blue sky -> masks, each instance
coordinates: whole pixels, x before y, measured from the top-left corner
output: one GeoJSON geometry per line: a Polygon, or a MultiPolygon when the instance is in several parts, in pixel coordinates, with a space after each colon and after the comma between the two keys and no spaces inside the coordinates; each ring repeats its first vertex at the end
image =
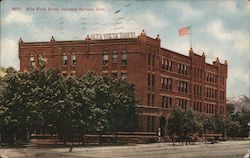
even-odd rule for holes
{"type": "Polygon", "coordinates": [[[204,0],[199,1],[191,0],[179,1],[175,0],[169,1],[141,1],[123,0],[119,1],[109,0],[105,1],[73,0],[69,1],[63,0],[42,0],[38,1],[32,0],[2,0],[1,5],[1,66],[7,67],[11,66],[19,70],[18,47],[17,43],[20,37],[26,42],[33,41],[49,41],[52,35],[57,40],[78,40],[85,39],[86,35],[96,33],[125,32],[136,32],[137,36],[144,29],[148,36],[155,37],[159,34],[161,39],[161,47],[176,51],[182,54],[188,55],[188,51],[190,47],[190,36],[178,37],[178,31],[181,27],[192,25],[193,41],[193,49],[195,53],[200,54],[205,53],[207,62],[211,63],[218,57],[223,64],[226,59],[228,63],[227,97],[242,95],[250,96],[250,74],[249,70],[250,66],[249,37],[249,24],[250,20],[249,15],[250,5],[248,0],[226,0],[222,1],[204,0]],[[48,8],[57,8],[60,10],[48,11],[48,8]],[[14,6],[21,10],[13,10],[14,6]],[[79,8],[86,9],[80,12],[79,8]],[[117,10],[121,10],[118,13],[114,14],[117,10]],[[61,10],[63,8],[72,10],[61,10]],[[37,9],[37,7],[46,9],[37,9]]]}

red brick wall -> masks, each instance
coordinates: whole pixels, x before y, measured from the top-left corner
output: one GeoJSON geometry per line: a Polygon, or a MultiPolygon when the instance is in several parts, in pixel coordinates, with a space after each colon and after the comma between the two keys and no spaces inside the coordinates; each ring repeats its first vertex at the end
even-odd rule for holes
{"type": "Polygon", "coordinates": [[[149,37],[143,32],[138,38],[128,39],[104,40],[92,40],[88,39],[80,41],[56,41],[52,38],[50,42],[39,42],[25,43],[21,41],[19,45],[20,71],[29,71],[29,54],[32,52],[35,58],[36,65],[38,65],[38,54],[39,52],[43,54],[43,58],[47,58],[46,65],[46,69],[48,69],[56,67],[63,72],[66,72],[69,76],[74,70],[77,76],[80,76],[89,71],[92,71],[100,75],[104,72],[108,72],[109,76],[115,70],[120,78],[120,72],[127,72],[128,81],[136,85],[136,95],[138,100],[141,113],[140,122],[138,127],[138,131],[147,131],[147,116],[150,116],[152,121],[154,119],[153,127],[149,128],[156,132],[158,130],[161,116],[167,118],[170,108],[162,108],[161,99],[162,96],[172,98],[172,105],[177,105],[179,99],[187,100],[187,107],[194,109],[194,101],[198,101],[202,103],[202,112],[206,114],[206,104],[210,103],[215,105],[218,113],[220,108],[224,109],[224,114],[226,114],[226,97],[220,101],[219,91],[223,91],[226,95],[227,64],[222,64],[217,60],[212,65],[205,63],[205,55],[197,55],[191,49],[188,57],[180,54],[160,47],[160,39],[158,38],[154,39],[149,37]],[[221,82],[211,83],[206,81],[206,72],[211,72],[219,76],[224,76],[224,86],[221,82]],[[172,78],[172,91],[161,89],[161,77],[172,78]],[[217,99],[207,98],[205,90],[208,86],[218,90],[217,99]],[[163,58],[172,62],[172,71],[162,70],[161,67],[161,62],[163,58]],[[107,67],[102,66],[103,50],[107,50],[109,54],[109,63],[107,67]],[[188,83],[187,93],[178,92],[178,83],[179,81],[188,83]],[[121,53],[122,49],[127,49],[127,66],[121,66],[121,53]],[[202,96],[194,96],[194,84],[198,84],[202,86],[202,96]],[[178,64],[186,65],[187,75],[179,74],[178,71],[178,64]],[[116,48],[118,55],[118,63],[112,63],[112,51],[116,48]],[[75,52],[77,56],[77,64],[74,66],[71,65],[71,52],[75,52]],[[67,52],[68,63],[66,67],[62,65],[62,53],[67,52]],[[201,68],[202,74],[201,80],[195,77],[195,68],[197,67],[201,68]],[[148,86],[148,73],[151,77],[150,86],[148,86]],[[152,73],[155,77],[154,82],[154,87],[152,87],[152,73]],[[150,94],[150,104],[148,107],[148,94],[150,94]],[[148,63],[149,53],[151,58],[149,66],[148,63]],[[152,104],[152,95],[154,95],[154,104],[152,104]],[[154,57],[154,67],[152,64],[153,55],[154,57]]]}

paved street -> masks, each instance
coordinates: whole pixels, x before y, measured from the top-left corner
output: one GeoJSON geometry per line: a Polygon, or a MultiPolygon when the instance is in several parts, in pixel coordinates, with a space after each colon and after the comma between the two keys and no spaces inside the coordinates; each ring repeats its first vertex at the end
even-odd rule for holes
{"type": "Polygon", "coordinates": [[[85,158],[143,158],[214,158],[243,158],[247,153],[250,148],[250,141],[228,141],[226,142],[221,142],[218,144],[202,144],[183,146],[173,146],[169,143],[148,144],[144,144],[131,146],[121,146],[89,147],[75,147],[72,152],[69,152],[69,148],[61,148],[45,149],[39,148],[27,149],[23,148],[19,149],[0,149],[1,158],[29,158],[33,157],[42,158],[78,158],[80,157],[85,158]]]}

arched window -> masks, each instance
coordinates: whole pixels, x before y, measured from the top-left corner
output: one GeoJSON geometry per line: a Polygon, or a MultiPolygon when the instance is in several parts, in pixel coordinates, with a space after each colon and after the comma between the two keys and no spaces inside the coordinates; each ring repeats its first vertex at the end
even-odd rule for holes
{"type": "Polygon", "coordinates": [[[42,55],[42,53],[39,53],[38,56],[38,60],[39,66],[42,66],[40,67],[44,66],[44,61],[42,55]]]}
{"type": "Polygon", "coordinates": [[[70,63],[74,66],[75,66],[77,61],[76,58],[76,54],[77,53],[73,52],[71,57],[72,63],[70,63]]]}
{"type": "Polygon", "coordinates": [[[29,56],[29,67],[34,67],[35,65],[35,61],[34,56],[35,55],[31,54],[29,56]]]}
{"type": "Polygon", "coordinates": [[[63,65],[67,65],[67,54],[65,53],[63,53],[62,58],[62,63],[63,65]]]}
{"type": "Polygon", "coordinates": [[[103,53],[103,66],[108,66],[108,58],[109,60],[108,52],[105,50],[103,53]]]}

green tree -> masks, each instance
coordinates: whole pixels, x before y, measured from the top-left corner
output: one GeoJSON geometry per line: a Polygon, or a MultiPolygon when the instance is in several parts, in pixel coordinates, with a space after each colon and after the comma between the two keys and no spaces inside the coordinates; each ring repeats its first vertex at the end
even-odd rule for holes
{"type": "Polygon", "coordinates": [[[104,78],[96,76],[94,73],[88,73],[81,78],[71,77],[65,77],[57,70],[34,69],[29,72],[17,72],[13,69],[7,69],[7,74],[0,83],[0,116],[1,128],[6,130],[4,132],[10,135],[20,135],[19,137],[29,135],[30,131],[42,133],[59,133],[59,137],[64,139],[64,143],[68,140],[68,135],[72,136],[72,132],[77,131],[84,134],[87,132],[94,132],[99,131],[100,133],[114,131],[131,131],[135,129],[137,124],[137,112],[134,85],[130,84],[123,80],[116,80],[105,77],[104,78]]]}
{"type": "Polygon", "coordinates": [[[229,137],[235,137],[239,136],[239,134],[241,127],[239,122],[237,121],[233,121],[231,117],[232,116],[228,116],[226,119],[226,132],[229,137]]]}
{"type": "MultiPolygon", "coordinates": [[[[108,115],[109,116],[108,120],[110,123],[110,129],[112,132],[125,131],[133,131],[137,128],[138,118],[137,103],[135,95],[135,87],[133,84],[129,84],[126,80],[118,79],[120,80],[111,80],[111,84],[109,96],[108,95],[111,106],[111,108],[108,115]]],[[[109,80],[111,79],[105,78],[104,79],[105,81],[109,80]]]]}
{"type": "Polygon", "coordinates": [[[235,109],[233,104],[227,104],[226,108],[227,108],[228,113],[231,115],[234,111],[235,109]]]}
{"type": "Polygon", "coordinates": [[[180,126],[179,126],[182,121],[182,110],[179,108],[174,107],[171,111],[168,119],[168,123],[167,126],[168,132],[172,139],[173,145],[175,145],[175,139],[176,135],[178,135],[177,133],[181,132],[180,131],[180,126]]]}
{"type": "Polygon", "coordinates": [[[239,122],[240,127],[239,131],[239,135],[237,136],[242,137],[247,137],[248,135],[248,122],[250,122],[250,111],[248,111],[244,109],[242,109],[242,111],[237,112],[231,116],[233,121],[235,121],[239,122]]]}

